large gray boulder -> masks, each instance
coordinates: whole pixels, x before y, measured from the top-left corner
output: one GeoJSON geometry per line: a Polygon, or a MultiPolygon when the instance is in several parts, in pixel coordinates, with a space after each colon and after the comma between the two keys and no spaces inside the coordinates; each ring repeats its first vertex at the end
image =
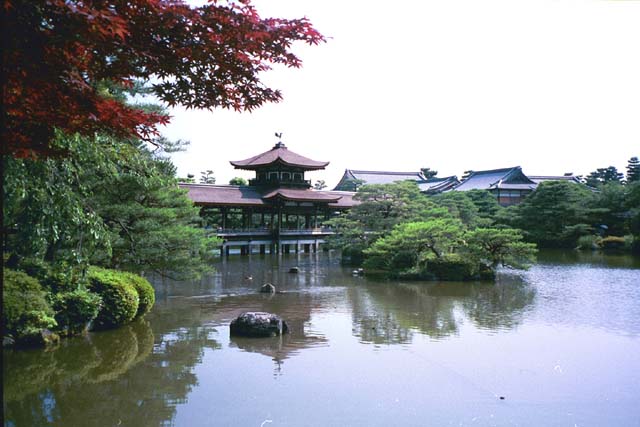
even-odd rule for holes
{"type": "Polygon", "coordinates": [[[269,337],[278,336],[288,332],[289,329],[286,323],[278,316],[274,314],[263,312],[247,312],[242,314],[230,323],[230,333],[234,336],[259,337],[269,337]]]}

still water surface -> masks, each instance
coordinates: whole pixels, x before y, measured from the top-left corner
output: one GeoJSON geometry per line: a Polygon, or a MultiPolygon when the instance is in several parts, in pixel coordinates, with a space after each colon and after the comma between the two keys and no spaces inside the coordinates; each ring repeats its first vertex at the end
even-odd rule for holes
{"type": "Polygon", "coordinates": [[[328,253],[232,259],[217,264],[218,273],[194,284],[156,280],[157,298],[155,309],[142,320],[124,328],[64,341],[56,351],[5,351],[3,363],[4,426],[11,426],[342,426],[640,426],[640,258],[551,252],[541,254],[538,264],[526,272],[501,271],[495,283],[427,283],[380,281],[354,276],[328,253]],[[269,311],[280,315],[289,323],[291,335],[268,339],[230,339],[228,323],[243,311],[269,311]],[[286,293],[271,295],[258,294],[255,289],[269,281],[286,293]],[[291,266],[301,267],[298,275],[287,273],[291,266]]]}

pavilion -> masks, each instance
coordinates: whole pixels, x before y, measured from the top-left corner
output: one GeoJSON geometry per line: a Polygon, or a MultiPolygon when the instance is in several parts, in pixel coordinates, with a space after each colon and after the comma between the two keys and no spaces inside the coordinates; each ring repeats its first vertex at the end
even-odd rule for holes
{"type": "Polygon", "coordinates": [[[242,254],[251,254],[256,247],[260,253],[286,253],[292,251],[317,251],[319,246],[332,231],[322,226],[323,221],[355,205],[352,192],[342,191],[319,191],[311,189],[311,182],[305,179],[305,172],[325,169],[329,162],[312,160],[289,150],[282,142],[278,142],[272,149],[247,159],[229,162],[237,169],[256,171],[256,175],[247,186],[196,184],[180,183],[180,187],[188,190],[188,197],[201,207],[201,214],[224,242],[220,252],[228,254],[231,247],[239,248],[242,254]]]}

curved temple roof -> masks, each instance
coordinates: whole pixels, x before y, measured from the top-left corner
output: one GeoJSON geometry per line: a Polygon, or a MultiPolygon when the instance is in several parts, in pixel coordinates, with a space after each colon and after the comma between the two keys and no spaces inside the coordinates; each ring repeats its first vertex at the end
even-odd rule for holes
{"type": "Polygon", "coordinates": [[[253,170],[278,162],[288,166],[297,167],[307,170],[318,170],[323,169],[330,163],[313,160],[288,150],[286,146],[280,141],[270,150],[252,157],[244,160],[234,161],[229,162],[238,169],[253,170]]]}

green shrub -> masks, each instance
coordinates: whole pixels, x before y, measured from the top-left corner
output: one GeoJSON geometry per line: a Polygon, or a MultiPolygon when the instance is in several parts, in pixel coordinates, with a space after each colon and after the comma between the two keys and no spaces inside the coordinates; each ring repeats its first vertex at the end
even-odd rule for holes
{"type": "Polygon", "coordinates": [[[131,284],[135,287],[139,297],[139,304],[136,316],[144,315],[151,310],[155,302],[155,292],[148,280],[138,275],[132,273],[122,272],[123,276],[127,278],[131,284]]]}
{"type": "Polygon", "coordinates": [[[35,278],[40,282],[43,288],[53,294],[68,292],[78,289],[81,278],[81,272],[80,268],[71,266],[65,262],[51,264],[39,259],[29,258],[20,260],[18,268],[22,271],[35,278]]]}
{"type": "Polygon", "coordinates": [[[53,307],[56,312],[55,318],[60,329],[69,335],[79,334],[85,332],[90,322],[96,318],[100,310],[102,304],[102,300],[100,296],[83,289],[73,291],[59,294],[54,297],[54,302],[53,307]]]}
{"type": "Polygon", "coordinates": [[[425,275],[431,275],[439,280],[448,281],[461,281],[479,279],[490,279],[494,277],[493,271],[489,268],[485,267],[474,261],[454,253],[445,255],[440,258],[434,258],[427,260],[425,275]]]}
{"type": "Polygon", "coordinates": [[[596,250],[600,248],[601,240],[600,236],[594,235],[585,235],[578,238],[577,245],[577,249],[584,250],[596,250]]]}
{"type": "Polygon", "coordinates": [[[403,271],[408,270],[415,266],[417,259],[417,253],[414,251],[408,251],[400,250],[392,255],[390,261],[390,269],[393,271],[403,271]]]}
{"type": "Polygon", "coordinates": [[[604,250],[620,250],[625,248],[625,238],[616,236],[606,236],[601,241],[601,245],[604,250]]]}
{"type": "Polygon", "coordinates": [[[53,310],[46,301],[46,293],[36,279],[22,272],[8,269],[4,269],[3,275],[2,327],[4,332],[13,336],[17,342],[35,342],[34,337],[39,336],[43,330],[56,326],[53,310]]]}
{"type": "Polygon", "coordinates": [[[114,328],[127,323],[133,319],[137,313],[139,302],[139,297],[135,288],[130,282],[126,275],[118,271],[99,268],[95,267],[90,267],[87,273],[87,277],[89,282],[89,290],[99,295],[102,299],[103,304],[101,309],[93,324],[95,329],[105,329],[114,328]]]}

